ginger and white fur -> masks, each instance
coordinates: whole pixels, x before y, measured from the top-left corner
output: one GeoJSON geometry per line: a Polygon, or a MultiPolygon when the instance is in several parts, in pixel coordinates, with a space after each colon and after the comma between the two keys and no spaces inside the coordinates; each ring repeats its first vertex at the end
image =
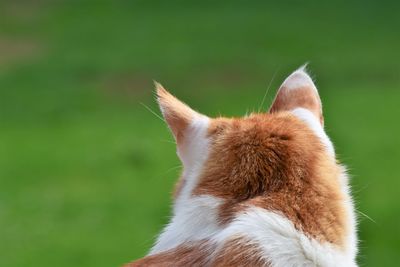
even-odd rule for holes
{"type": "MultiPolygon", "coordinates": [[[[265,185],[257,185],[254,193],[242,198],[238,195],[230,196],[228,191],[235,191],[235,182],[223,184],[222,188],[218,188],[218,183],[206,182],[204,177],[207,170],[214,145],[225,140],[215,141],[210,129],[227,127],[228,131],[241,131],[233,129],[255,129],[264,122],[264,115],[256,114],[253,122],[260,125],[252,126],[247,117],[240,119],[212,119],[196,112],[167,92],[160,84],[156,84],[159,104],[164,117],[176,140],[178,155],[183,164],[183,172],[176,189],[172,217],[169,223],[164,229],[147,257],[126,266],[272,266],[276,267],[307,266],[356,266],[357,243],[355,214],[348,184],[348,177],[344,167],[336,163],[334,148],[323,127],[322,105],[316,87],[304,68],[300,68],[290,75],[283,83],[269,112],[265,116],[275,116],[271,123],[287,120],[282,125],[291,121],[301,126],[305,136],[309,136],[309,131],[316,139],[309,140],[317,144],[323,158],[323,163],[336,171],[328,177],[330,181],[324,181],[326,174],[292,167],[295,171],[312,175],[324,182],[310,182],[318,188],[324,186],[336,192],[334,201],[326,196],[315,202],[337,203],[328,209],[321,211],[321,218],[315,218],[307,206],[297,208],[295,218],[279,205],[279,200],[274,201],[274,194],[281,196],[279,190],[284,190],[285,194],[291,194],[290,186],[280,185],[270,193],[265,185]],[[270,198],[277,204],[251,204],[263,202],[262,198],[270,198]],[[224,215],[226,210],[232,210],[228,215],[224,215]],[[239,196],[240,200],[234,200],[239,196]],[[212,187],[207,187],[211,183],[212,187]]],[[[287,142],[295,142],[297,131],[295,127],[288,137],[279,137],[279,147],[286,147],[287,142]]],[[[245,151],[250,151],[249,157],[265,148],[256,143],[256,148],[246,146],[249,144],[237,144],[245,147],[245,151]]],[[[295,207],[304,203],[290,202],[295,207]]],[[[223,150],[216,155],[231,152],[223,150]]],[[[265,124],[269,123],[269,117],[265,117],[265,124]]],[[[282,151],[282,156],[292,152],[282,151]]],[[[272,185],[279,184],[280,181],[273,181],[272,185]]],[[[244,193],[252,190],[244,188],[244,193]]],[[[285,129],[277,129],[281,133],[285,129]]],[[[285,160],[278,156],[277,160],[285,160]]],[[[285,174],[279,176],[284,178],[285,174]]]]}

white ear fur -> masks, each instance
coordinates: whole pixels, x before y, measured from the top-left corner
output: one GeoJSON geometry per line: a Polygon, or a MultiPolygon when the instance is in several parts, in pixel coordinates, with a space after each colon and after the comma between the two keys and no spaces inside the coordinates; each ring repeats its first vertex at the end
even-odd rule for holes
{"type": "Polygon", "coordinates": [[[303,108],[308,110],[317,117],[317,118],[322,126],[323,124],[322,104],[316,87],[312,80],[306,71],[305,66],[303,66],[295,71],[289,76],[285,80],[282,84],[270,109],[270,112],[273,113],[281,111],[289,111],[294,110],[297,108],[303,108]]]}
{"type": "Polygon", "coordinates": [[[306,65],[302,65],[299,69],[295,70],[292,74],[287,77],[281,86],[281,87],[285,87],[290,90],[291,89],[298,89],[304,87],[308,87],[313,89],[317,92],[317,89],[311,78],[307,72],[306,65]]]}

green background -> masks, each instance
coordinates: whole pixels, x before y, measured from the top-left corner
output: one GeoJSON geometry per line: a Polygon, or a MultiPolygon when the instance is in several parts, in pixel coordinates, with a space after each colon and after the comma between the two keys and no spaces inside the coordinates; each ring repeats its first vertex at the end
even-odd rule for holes
{"type": "Polygon", "coordinates": [[[152,80],[158,80],[173,93],[196,109],[208,115],[239,116],[258,109],[269,84],[270,88],[262,110],[267,109],[280,83],[291,71],[308,61],[324,104],[326,130],[335,143],[339,158],[348,165],[352,178],[353,192],[359,214],[360,251],[358,261],[361,266],[397,266],[400,248],[399,166],[400,160],[400,126],[399,122],[400,84],[400,6],[397,2],[341,1],[281,1],[276,3],[241,1],[220,2],[214,1],[182,2],[162,1],[10,1],[0,1],[0,266],[117,266],[144,255],[169,217],[171,204],[170,193],[181,169],[172,139],[164,123],[151,113],[144,105],[159,113],[154,97],[152,80]]]}

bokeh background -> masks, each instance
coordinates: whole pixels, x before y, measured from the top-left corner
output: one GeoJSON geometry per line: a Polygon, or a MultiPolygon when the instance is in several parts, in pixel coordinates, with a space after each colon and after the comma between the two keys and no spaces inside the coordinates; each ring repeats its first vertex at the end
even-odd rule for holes
{"type": "Polygon", "coordinates": [[[164,123],[148,110],[159,113],[154,97],[152,80],[158,80],[173,93],[196,109],[208,115],[239,116],[259,109],[265,92],[269,89],[262,110],[266,110],[282,80],[293,70],[308,61],[323,100],[327,131],[334,141],[340,159],[349,166],[359,217],[360,252],[358,260],[361,266],[397,266],[400,248],[400,137],[399,111],[400,97],[400,6],[398,1],[283,1],[272,3],[265,1],[192,1],[76,1],[70,0],[4,1],[0,3],[0,266],[42,266],[119,266],[146,253],[170,214],[170,193],[181,168],[172,139],[164,123]]]}

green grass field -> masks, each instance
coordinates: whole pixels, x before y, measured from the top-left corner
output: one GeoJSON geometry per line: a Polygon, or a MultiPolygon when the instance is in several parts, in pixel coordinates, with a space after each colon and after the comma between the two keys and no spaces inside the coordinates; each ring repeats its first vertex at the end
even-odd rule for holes
{"type": "Polygon", "coordinates": [[[279,84],[293,70],[308,61],[323,100],[327,132],[332,137],[341,160],[349,166],[359,216],[360,266],[396,266],[400,247],[400,178],[398,169],[400,160],[400,126],[399,122],[400,84],[400,63],[399,4],[395,2],[342,1],[329,3],[296,1],[272,5],[259,2],[236,1],[223,4],[210,1],[195,2],[95,1],[10,1],[0,1],[0,266],[14,267],[79,266],[117,266],[144,255],[167,220],[171,204],[170,193],[180,170],[172,139],[164,123],[145,108],[143,104],[159,113],[153,95],[152,79],[162,82],[165,87],[195,108],[208,115],[239,116],[258,109],[267,87],[271,84],[263,109],[267,109],[279,84]]]}

